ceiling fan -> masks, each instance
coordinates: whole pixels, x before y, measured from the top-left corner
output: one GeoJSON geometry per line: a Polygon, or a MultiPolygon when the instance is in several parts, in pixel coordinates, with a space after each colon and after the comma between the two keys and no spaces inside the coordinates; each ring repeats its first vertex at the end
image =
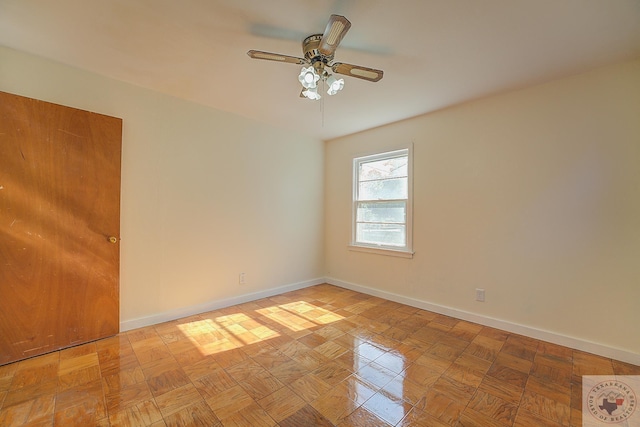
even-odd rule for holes
{"type": "Polygon", "coordinates": [[[248,50],[247,55],[254,59],[268,60],[304,65],[298,78],[303,87],[300,96],[314,100],[322,98],[318,91],[318,82],[326,83],[328,87],[327,93],[332,96],[342,89],[344,85],[344,79],[338,79],[327,71],[328,68],[334,73],[358,78],[374,82],[379,81],[383,76],[383,71],[366,67],[338,62],[333,62],[335,50],[351,26],[350,20],[341,15],[331,15],[323,34],[316,34],[306,37],[302,43],[304,58],[254,50],[248,50]]]}

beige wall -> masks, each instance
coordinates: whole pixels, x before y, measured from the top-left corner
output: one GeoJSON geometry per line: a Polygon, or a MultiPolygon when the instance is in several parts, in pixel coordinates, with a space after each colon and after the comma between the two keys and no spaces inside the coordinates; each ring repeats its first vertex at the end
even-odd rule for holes
{"type": "Polygon", "coordinates": [[[123,132],[121,235],[121,320],[126,327],[162,320],[217,301],[231,301],[244,295],[271,292],[277,287],[298,286],[321,280],[323,273],[323,143],[230,114],[170,97],[22,53],[0,47],[0,90],[122,118],[123,132]],[[238,285],[239,272],[246,272],[246,285],[238,285]]]}
{"type": "Polygon", "coordinates": [[[586,349],[593,343],[635,354],[640,362],[640,143],[640,61],[632,61],[545,84],[481,100],[328,142],[325,151],[325,250],[327,275],[331,282],[419,303],[481,321],[499,324],[527,332],[543,331],[542,337],[554,336],[572,345],[579,340],[586,349]],[[414,142],[414,259],[406,259],[348,251],[351,213],[351,157],[409,141],[414,142]],[[475,288],[486,289],[486,303],[475,302],[475,288]]]}

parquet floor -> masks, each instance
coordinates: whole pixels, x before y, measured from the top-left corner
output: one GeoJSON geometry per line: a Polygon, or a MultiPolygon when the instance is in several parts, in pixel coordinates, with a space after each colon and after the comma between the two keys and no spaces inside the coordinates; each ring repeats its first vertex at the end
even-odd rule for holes
{"type": "Polygon", "coordinates": [[[110,338],[0,367],[0,426],[249,426],[253,427],[354,426],[466,426],[581,426],[581,374],[640,374],[640,367],[566,348],[328,285],[322,285],[132,331],[110,338]]]}

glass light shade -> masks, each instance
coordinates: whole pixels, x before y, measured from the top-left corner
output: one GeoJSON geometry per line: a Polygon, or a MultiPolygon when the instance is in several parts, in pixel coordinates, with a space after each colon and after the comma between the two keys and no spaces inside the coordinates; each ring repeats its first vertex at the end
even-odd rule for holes
{"type": "Polygon", "coordinates": [[[336,79],[332,74],[327,80],[328,89],[327,92],[330,95],[334,95],[339,91],[343,89],[344,85],[344,79],[336,79]]]}
{"type": "Polygon", "coordinates": [[[300,74],[298,78],[303,87],[307,89],[316,88],[318,82],[320,77],[316,72],[312,66],[307,67],[303,67],[300,74]]]}
{"type": "Polygon", "coordinates": [[[307,98],[313,100],[317,100],[321,98],[321,96],[317,91],[317,87],[313,87],[315,88],[309,88],[301,93],[307,98]]]}

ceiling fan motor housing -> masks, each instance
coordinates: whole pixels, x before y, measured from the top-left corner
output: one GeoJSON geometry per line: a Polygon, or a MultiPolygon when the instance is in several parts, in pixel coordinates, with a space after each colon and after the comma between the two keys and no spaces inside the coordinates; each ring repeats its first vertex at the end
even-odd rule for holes
{"type": "Polygon", "coordinates": [[[322,34],[316,34],[309,36],[303,40],[302,45],[304,56],[307,60],[313,63],[320,61],[324,64],[327,64],[333,60],[334,56],[332,53],[330,56],[323,55],[318,49],[323,36],[322,34]]]}

